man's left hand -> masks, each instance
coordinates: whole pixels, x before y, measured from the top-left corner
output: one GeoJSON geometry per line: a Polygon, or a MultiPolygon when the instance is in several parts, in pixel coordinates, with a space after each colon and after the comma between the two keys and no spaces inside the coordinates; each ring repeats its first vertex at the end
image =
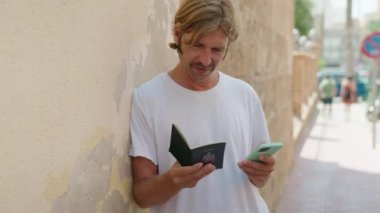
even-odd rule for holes
{"type": "Polygon", "coordinates": [[[260,188],[264,186],[268,180],[270,176],[270,175],[274,169],[274,166],[276,162],[273,156],[260,156],[260,160],[263,162],[259,162],[247,160],[243,160],[238,163],[239,167],[245,172],[249,179],[251,183],[260,188]]]}

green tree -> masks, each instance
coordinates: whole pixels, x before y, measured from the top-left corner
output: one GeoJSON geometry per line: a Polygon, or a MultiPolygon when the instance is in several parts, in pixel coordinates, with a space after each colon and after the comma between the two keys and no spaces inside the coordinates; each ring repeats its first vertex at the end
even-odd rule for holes
{"type": "Polygon", "coordinates": [[[307,35],[309,31],[313,26],[313,18],[311,12],[312,6],[312,4],[311,0],[296,0],[295,3],[296,3],[295,8],[295,28],[299,29],[300,35],[307,35]]]}
{"type": "Polygon", "coordinates": [[[374,21],[370,21],[367,25],[367,28],[371,31],[373,32],[378,31],[380,31],[380,20],[372,20],[374,21]]]}

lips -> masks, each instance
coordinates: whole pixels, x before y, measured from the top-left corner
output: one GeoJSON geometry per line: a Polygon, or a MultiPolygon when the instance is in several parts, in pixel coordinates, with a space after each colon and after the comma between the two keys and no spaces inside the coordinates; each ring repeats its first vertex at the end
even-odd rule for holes
{"type": "Polygon", "coordinates": [[[215,67],[211,65],[209,66],[205,66],[197,64],[193,64],[192,67],[197,70],[198,73],[203,74],[207,73],[209,71],[213,70],[213,67],[215,67]]]}
{"type": "Polygon", "coordinates": [[[208,71],[208,69],[204,67],[198,67],[196,66],[194,67],[198,72],[203,73],[204,73],[208,71]]]}

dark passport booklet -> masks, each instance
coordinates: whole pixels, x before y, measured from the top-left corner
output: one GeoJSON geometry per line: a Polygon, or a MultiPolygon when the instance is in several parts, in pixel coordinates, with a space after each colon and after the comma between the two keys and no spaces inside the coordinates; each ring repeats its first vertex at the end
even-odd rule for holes
{"type": "Polygon", "coordinates": [[[217,169],[221,169],[223,166],[223,162],[225,147],[226,143],[224,142],[210,144],[195,148],[191,150],[183,135],[177,127],[173,123],[172,127],[170,145],[169,150],[182,166],[187,166],[192,165],[199,162],[203,162],[204,164],[209,163],[213,163],[217,169]]]}

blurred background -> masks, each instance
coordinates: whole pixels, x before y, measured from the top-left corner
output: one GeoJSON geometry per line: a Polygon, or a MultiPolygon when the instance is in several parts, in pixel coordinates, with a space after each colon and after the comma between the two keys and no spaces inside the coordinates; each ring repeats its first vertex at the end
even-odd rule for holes
{"type": "Polygon", "coordinates": [[[368,58],[362,51],[363,40],[370,34],[374,32],[380,31],[380,1],[376,0],[367,0],[363,1],[357,0],[295,0],[296,7],[295,20],[294,38],[296,48],[308,51],[311,41],[317,42],[320,46],[319,63],[319,70],[317,76],[319,83],[325,76],[331,76],[337,84],[337,89],[335,101],[339,101],[339,97],[341,92],[341,82],[345,76],[353,76],[356,84],[357,96],[357,101],[367,103],[366,117],[371,120],[379,117],[379,111],[375,109],[380,107],[380,97],[377,92],[379,85],[377,74],[379,67],[377,66],[376,59],[368,58]]]}
{"type": "MultiPolygon", "coordinates": [[[[351,213],[362,212],[379,212],[380,206],[377,202],[379,198],[380,184],[380,165],[379,139],[380,129],[378,125],[380,106],[379,84],[380,22],[380,0],[295,0],[295,27],[293,31],[294,50],[314,54],[318,62],[316,76],[318,97],[315,110],[316,114],[308,123],[299,140],[294,166],[292,172],[288,177],[284,190],[276,208],[276,213],[313,212],[347,212],[351,213]]],[[[294,69],[301,64],[298,60],[293,60],[294,69]]]]}

